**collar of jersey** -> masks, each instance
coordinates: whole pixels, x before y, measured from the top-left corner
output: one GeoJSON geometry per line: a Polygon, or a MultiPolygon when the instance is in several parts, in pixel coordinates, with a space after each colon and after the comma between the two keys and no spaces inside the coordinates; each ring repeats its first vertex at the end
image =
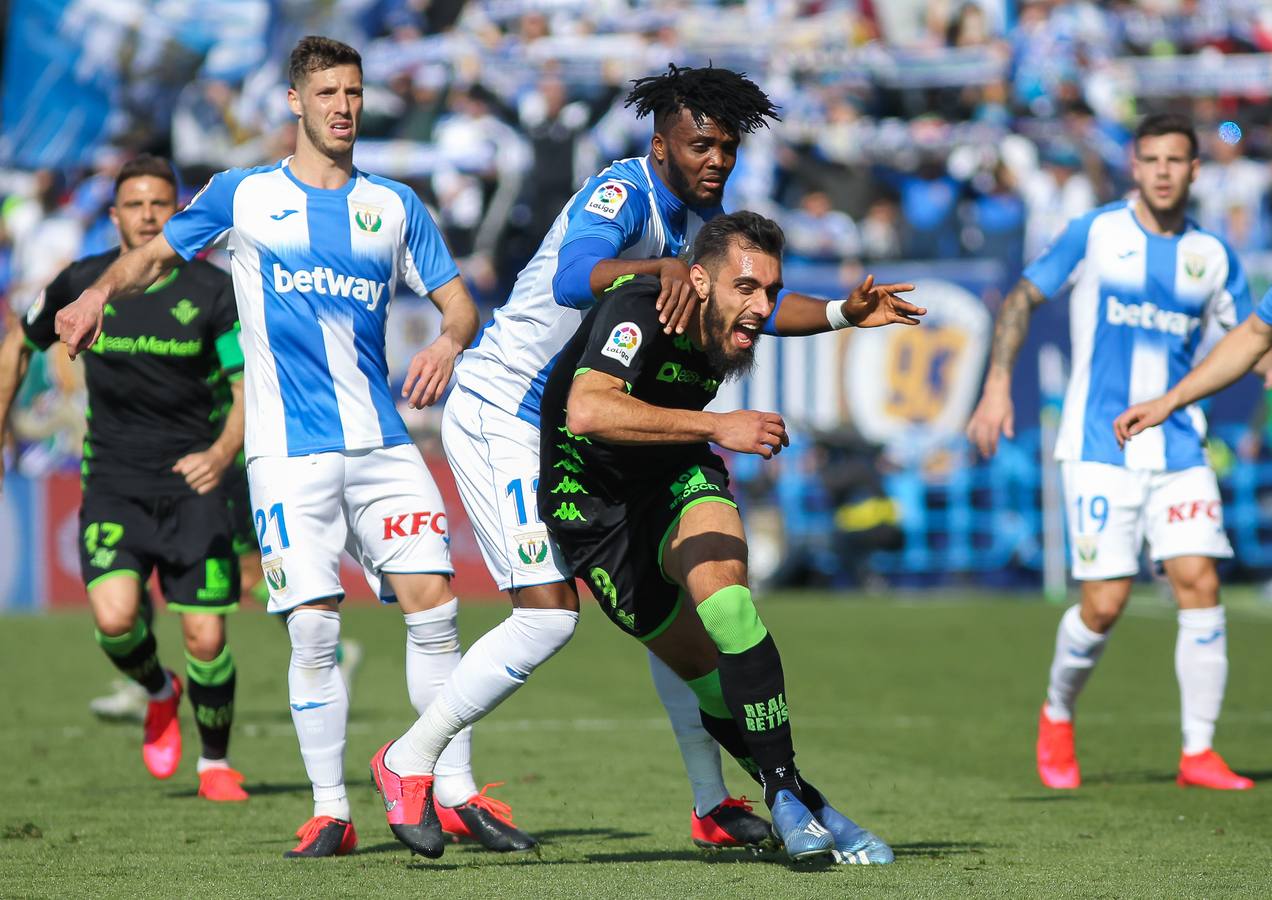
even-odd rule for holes
{"type": "Polygon", "coordinates": [[[1181,230],[1174,235],[1163,235],[1149,231],[1139,219],[1136,213],[1133,200],[1128,200],[1126,206],[1127,213],[1140,231],[1149,238],[1166,241],[1177,241],[1190,231],[1198,227],[1191,217],[1185,216],[1181,230]]]}
{"type": "Polygon", "coordinates": [[[281,168],[290,181],[309,195],[332,197],[345,197],[352,191],[360,175],[359,171],[354,167],[346,184],[337,189],[325,189],[312,186],[303,182],[291,171],[290,166],[293,157],[289,156],[282,161],[281,168]]]}
{"type": "Polygon", "coordinates": [[[676,196],[667,185],[663,183],[658,173],[647,159],[642,160],[647,176],[654,189],[655,200],[658,210],[664,221],[669,224],[682,225],[686,214],[687,205],[676,196]]]}

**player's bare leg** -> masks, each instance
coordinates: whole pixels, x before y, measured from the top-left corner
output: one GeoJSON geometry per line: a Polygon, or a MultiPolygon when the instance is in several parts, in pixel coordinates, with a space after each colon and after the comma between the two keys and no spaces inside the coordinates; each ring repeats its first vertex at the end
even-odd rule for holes
{"type": "Polygon", "coordinates": [[[747,584],[747,545],[741,519],[732,503],[705,502],[687,507],[668,534],[662,562],[664,573],[686,591],[716,652],[718,695],[700,678],[693,683],[702,701],[703,721],[719,742],[759,776],[775,827],[792,858],[803,858],[831,851],[840,863],[892,863],[893,853],[883,841],[838,812],[796,769],[783,670],[776,645],[756,612],[747,584]]]}
{"type": "Polygon", "coordinates": [[[1109,632],[1120,616],[1131,594],[1132,578],[1081,581],[1081,602],[1064,612],[1058,627],[1045,704],[1040,712],[1036,750],[1036,760],[1039,777],[1046,786],[1059,789],[1077,788],[1080,784],[1080,770],[1076,757],[1073,720],[1076,701],[1104,650],[1109,632]]]}
{"type": "Polygon", "coordinates": [[[1219,580],[1214,560],[1208,557],[1186,556],[1162,561],[1179,607],[1175,665],[1180,688],[1183,744],[1177,781],[1181,786],[1197,786],[1230,790],[1245,790],[1253,787],[1253,782],[1232,772],[1212,746],[1215,727],[1221,708],[1227,679],[1226,621],[1224,609],[1219,600],[1219,580]]]}
{"type": "Polygon", "coordinates": [[[247,801],[248,796],[241,786],[244,777],[228,764],[228,746],[233,719],[236,676],[234,661],[226,642],[226,621],[224,613],[182,613],[182,625],[187,661],[187,688],[203,747],[197,764],[200,797],[219,802],[247,801]]]}
{"type": "Polygon", "coordinates": [[[101,577],[89,585],[88,594],[95,621],[97,640],[113,664],[124,674],[147,690],[149,700],[144,729],[142,756],[147,769],[157,778],[169,778],[179,765],[182,750],[180,729],[177,720],[177,708],[181,691],[181,683],[159,664],[156,641],[145,621],[139,616],[142,588],[137,573],[120,570],[101,577]]]}
{"type": "Polygon", "coordinates": [[[301,843],[283,855],[290,857],[317,857],[348,854],[356,847],[357,837],[351,821],[350,809],[343,774],[343,755],[345,747],[348,706],[348,694],[336,664],[336,651],[340,637],[340,619],[337,599],[329,598],[300,605],[287,614],[286,621],[292,647],[288,676],[289,699],[302,757],[313,791],[313,815],[296,831],[301,843]]]}

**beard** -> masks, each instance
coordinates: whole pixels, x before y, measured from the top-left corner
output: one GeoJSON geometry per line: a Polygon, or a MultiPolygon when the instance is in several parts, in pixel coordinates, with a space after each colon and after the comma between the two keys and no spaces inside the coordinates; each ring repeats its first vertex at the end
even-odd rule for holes
{"type": "Polygon", "coordinates": [[[301,125],[312,146],[331,157],[335,158],[348,151],[349,148],[334,142],[326,132],[325,123],[321,121],[315,122],[306,116],[302,116],[301,125]]]}
{"type": "Polygon", "coordinates": [[[705,328],[704,349],[709,365],[719,376],[722,382],[729,381],[750,373],[755,363],[755,348],[758,344],[759,336],[755,335],[751,347],[742,349],[732,343],[732,326],[725,322],[717,304],[713,285],[708,298],[704,322],[705,328]]]}

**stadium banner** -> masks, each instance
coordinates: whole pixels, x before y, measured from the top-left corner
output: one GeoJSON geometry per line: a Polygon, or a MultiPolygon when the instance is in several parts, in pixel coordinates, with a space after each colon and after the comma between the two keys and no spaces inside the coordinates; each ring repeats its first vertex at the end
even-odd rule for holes
{"type": "MultiPolygon", "coordinates": [[[[11,537],[0,543],[0,613],[83,608],[88,602],[80,575],[78,546],[79,532],[80,483],[77,475],[63,472],[39,478],[26,478],[11,472],[5,477],[4,492],[0,496],[0,532],[11,537]]],[[[426,455],[426,460],[446,504],[452,561],[455,568],[454,591],[466,601],[496,598],[499,594],[485,567],[477,542],[444,457],[426,455]]],[[[341,578],[349,600],[370,601],[374,599],[360,567],[347,554],[342,561],[341,578]]],[[[163,596],[153,580],[151,586],[154,596],[163,596]]],[[[246,600],[245,608],[255,605],[246,600]]]]}
{"type": "Polygon", "coordinates": [[[94,60],[94,50],[101,52],[101,41],[86,41],[74,14],[79,4],[69,4],[64,0],[12,0],[6,31],[2,126],[0,130],[0,163],[28,168],[55,167],[90,164],[92,152],[106,136],[111,108],[112,81],[107,67],[94,60]]]}

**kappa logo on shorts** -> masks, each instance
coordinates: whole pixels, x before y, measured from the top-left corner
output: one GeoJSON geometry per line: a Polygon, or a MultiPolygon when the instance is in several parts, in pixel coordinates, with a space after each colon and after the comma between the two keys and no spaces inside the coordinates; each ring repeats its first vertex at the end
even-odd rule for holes
{"type": "Polygon", "coordinates": [[[624,322],[615,327],[601,352],[602,355],[615,359],[625,366],[630,366],[635,353],[642,341],[642,333],[640,328],[635,322],[624,322]]]}
{"type": "Polygon", "coordinates": [[[418,535],[426,525],[436,534],[446,536],[446,513],[417,512],[384,517],[384,541],[410,535],[418,535]],[[410,520],[409,526],[405,523],[410,520]]]}
{"type": "Polygon", "coordinates": [[[546,529],[538,531],[518,534],[514,535],[514,539],[517,543],[517,555],[524,566],[536,568],[545,564],[549,554],[549,547],[546,529]]]}
{"type": "Polygon", "coordinates": [[[1167,524],[1176,523],[1192,520],[1203,514],[1208,518],[1214,521],[1221,521],[1221,500],[1215,499],[1213,500],[1197,500],[1171,505],[1167,511],[1167,524]]]}
{"type": "Polygon", "coordinates": [[[608,181],[601,184],[595,189],[584,208],[605,218],[613,220],[629,197],[629,189],[621,183],[614,181],[608,181]]]}

